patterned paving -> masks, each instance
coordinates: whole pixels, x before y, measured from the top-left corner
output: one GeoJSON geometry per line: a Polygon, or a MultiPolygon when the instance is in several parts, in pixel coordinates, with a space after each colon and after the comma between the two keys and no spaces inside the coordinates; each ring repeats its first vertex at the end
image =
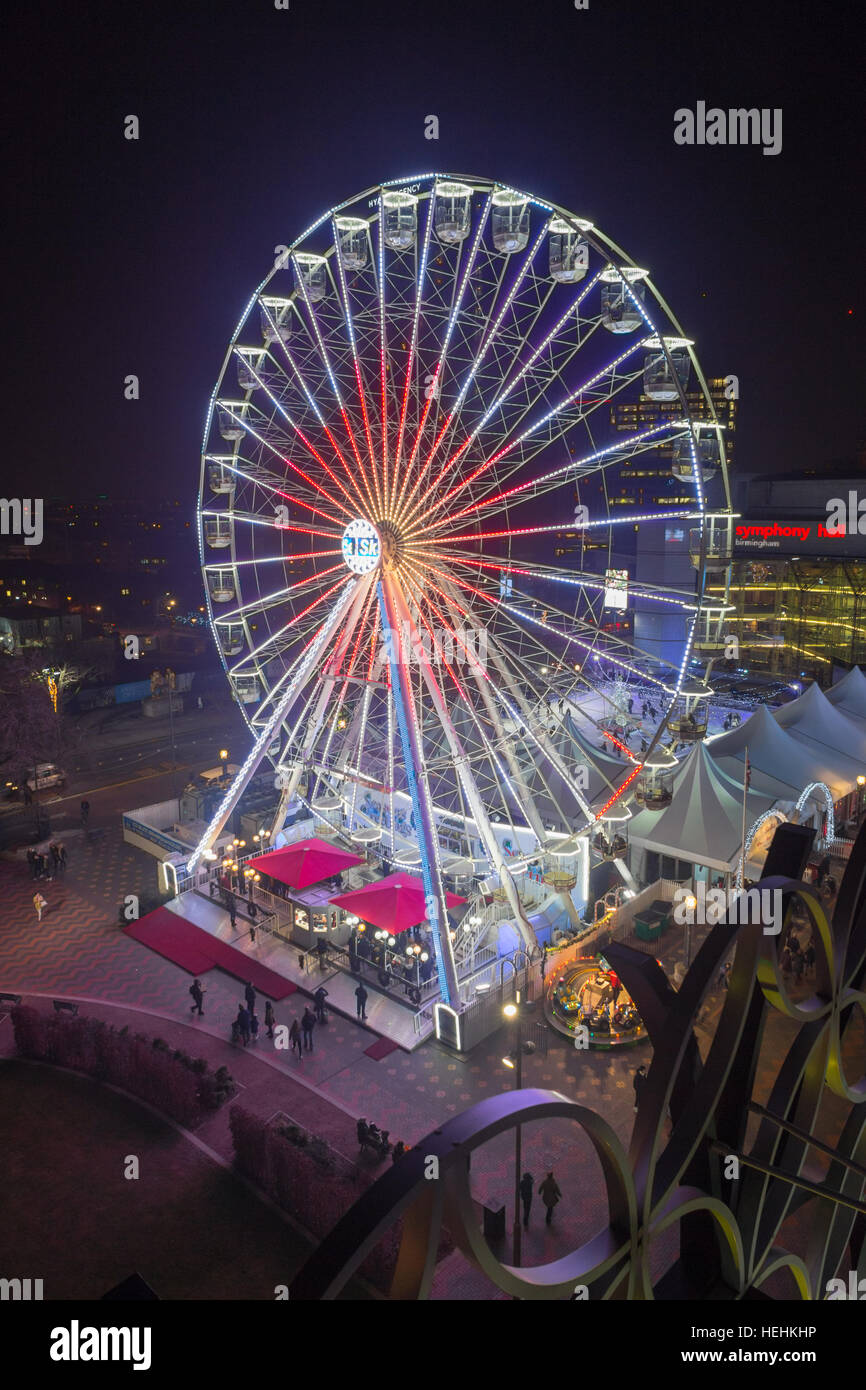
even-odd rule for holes
{"type": "MultiPolygon", "coordinates": [[[[118,905],[126,894],[153,890],[156,861],[123,844],[118,827],[64,836],[71,861],[66,876],[41,886],[50,906],[39,926],[31,902],[34,886],[24,862],[0,861],[0,892],[5,907],[0,924],[0,988],[43,993],[66,993],[158,1015],[160,1024],[130,1012],[123,1020],[208,1056],[216,1066],[225,1060],[243,1083],[242,1101],[269,1115],[279,1108],[330,1140],[342,1152],[355,1158],[354,1118],[362,1114],[409,1143],[474,1102],[513,1086],[513,1074],[501,1063],[507,1040],[501,1031],[463,1061],[431,1041],[411,1055],[399,1049],[378,1062],[366,1055],[371,1035],[352,1020],[332,1013],[328,1027],[315,1030],[314,1049],[299,1060],[291,1054],[275,1053],[262,1032],[255,1048],[241,1054],[227,1043],[241,988],[216,969],[208,975],[204,1020],[190,1020],[187,973],[127,938],[118,924],[118,905]]],[[[563,1253],[598,1228],[602,1183],[594,1156],[579,1130],[557,1123],[523,1127],[523,1165],[538,1181],[553,1167],[564,1195],[552,1228],[545,1228],[540,1200],[536,1198],[524,1253],[525,1263],[537,1263],[563,1253]]],[[[578,1052],[556,1036],[547,1055],[526,1059],[523,1084],[549,1086],[602,1112],[628,1146],[634,1117],[631,1078],[635,1066],[652,1058],[648,1042],[619,1055],[578,1052]]],[[[492,1206],[506,1205],[509,1223],[513,1188],[513,1140],[503,1137],[473,1158],[473,1190],[480,1201],[492,1206]]],[[[762,1073],[768,1087],[789,1042],[792,1025],[775,1017],[764,1035],[762,1073]]],[[[703,1048],[708,1046],[724,997],[720,991],[709,998],[698,1034],[703,1048]]],[[[449,1260],[458,1297],[488,1297],[449,1260]]],[[[288,1022],[303,1010],[303,994],[276,1006],[277,1022],[288,1022]]],[[[222,1117],[204,1139],[218,1148],[227,1143],[222,1117]]],[[[682,944],[673,939],[665,955],[676,961],[682,944]]],[[[91,1013],[109,1016],[94,1003],[91,1013]]]]}

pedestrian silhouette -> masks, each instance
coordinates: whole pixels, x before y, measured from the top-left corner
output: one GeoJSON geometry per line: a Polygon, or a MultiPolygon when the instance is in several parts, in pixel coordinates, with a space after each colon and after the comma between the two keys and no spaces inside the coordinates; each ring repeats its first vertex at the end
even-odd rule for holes
{"type": "Polygon", "coordinates": [[[546,1216],[545,1221],[548,1226],[552,1223],[554,1209],[562,1195],[559,1187],[555,1180],[552,1170],[539,1186],[539,1191],[546,1209],[546,1216]]]}

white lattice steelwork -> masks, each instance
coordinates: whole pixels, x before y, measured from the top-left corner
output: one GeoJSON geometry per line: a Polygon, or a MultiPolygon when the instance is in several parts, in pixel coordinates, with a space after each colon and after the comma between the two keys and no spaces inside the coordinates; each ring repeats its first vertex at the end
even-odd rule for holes
{"type": "MultiPolygon", "coordinates": [[[[440,847],[472,861],[477,874],[498,873],[516,916],[521,915],[506,866],[560,835],[588,829],[616,786],[589,800],[585,755],[567,734],[563,711],[584,708],[614,676],[658,692],[657,719],[644,730],[651,745],[685,678],[706,578],[700,567],[693,586],[628,582],[628,596],[679,615],[677,660],[661,662],[635,645],[628,621],[614,623],[605,607],[618,528],[664,528],[675,516],[700,534],[708,504],[686,389],[701,394],[705,421],[716,419],[694,349],[642,268],[587,220],[518,190],[467,175],[426,175],[369,189],[326,214],[294,243],[253,295],[229,346],[209,410],[202,454],[199,530],[202,565],[217,645],[252,732],[258,740],[290,688],[296,693],[279,722],[282,801],[274,833],[292,796],[338,796],[348,829],[378,828],[387,856],[417,845],[436,898],[441,889],[440,847]],[[620,516],[604,502],[572,522],[581,487],[677,443],[678,507],[620,516]],[[681,401],[659,424],[617,433],[612,406],[638,398],[648,386],[651,399],[681,401]],[[554,533],[570,525],[587,539],[580,563],[554,555],[554,533]],[[337,604],[345,613],[313,664],[307,654],[337,604]],[[422,763],[407,776],[406,749],[412,745],[422,763]]],[[[721,434],[714,515],[730,511],[721,434]]]]}

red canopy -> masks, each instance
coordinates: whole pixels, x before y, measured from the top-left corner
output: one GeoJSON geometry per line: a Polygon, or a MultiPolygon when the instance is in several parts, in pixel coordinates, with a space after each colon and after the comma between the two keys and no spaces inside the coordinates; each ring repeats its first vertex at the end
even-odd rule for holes
{"type": "MultiPolygon", "coordinates": [[[[419,924],[427,918],[426,898],[422,878],[402,872],[395,872],[364,887],[329,899],[331,903],[375,926],[386,929],[396,935],[419,924]]],[[[446,901],[447,907],[455,907],[465,902],[464,898],[448,891],[446,901]]]]}
{"type": "Polygon", "coordinates": [[[334,876],[342,871],[365,862],[362,857],[334,846],[318,838],[311,838],[269,852],[251,861],[256,869],[299,891],[334,876]]]}

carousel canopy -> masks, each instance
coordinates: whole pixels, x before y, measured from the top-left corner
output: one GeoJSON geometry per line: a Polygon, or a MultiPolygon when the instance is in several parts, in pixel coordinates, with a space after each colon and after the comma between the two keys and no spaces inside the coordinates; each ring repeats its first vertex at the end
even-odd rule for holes
{"type": "Polygon", "coordinates": [[[825,692],[826,698],[831,704],[842,712],[846,717],[861,721],[866,725],[866,676],[860,667],[853,667],[844,677],[825,692]]]}
{"type": "Polygon", "coordinates": [[[343,850],[321,839],[311,838],[264,854],[254,861],[257,870],[296,890],[305,889],[345,870],[365,862],[363,857],[343,850]]]}
{"type": "MultiPolygon", "coordinates": [[[[723,871],[733,870],[741,852],[742,835],[743,789],[717,765],[706,746],[698,742],[684,760],[673,779],[673,799],[662,812],[640,810],[629,823],[629,843],[676,858],[723,871]]],[[[750,790],[746,799],[746,829],[764,812],[772,807],[776,799],[750,790]]]]}
{"type": "MultiPolygon", "coordinates": [[[[373,925],[388,930],[395,935],[414,927],[427,919],[426,895],[421,877],[400,872],[395,872],[362,888],[331,898],[331,903],[373,925]]],[[[449,891],[446,895],[447,908],[457,907],[467,900],[449,891]]]]}
{"type": "Polygon", "coordinates": [[[775,720],[766,706],[762,705],[743,723],[729,732],[708,741],[707,745],[714,761],[724,772],[742,785],[747,750],[749,757],[752,777],[751,786],[754,791],[781,799],[796,801],[804,788],[813,782],[825,782],[836,799],[845,794],[846,784],[838,776],[824,754],[815,746],[809,748],[789,735],[775,720]]]}

